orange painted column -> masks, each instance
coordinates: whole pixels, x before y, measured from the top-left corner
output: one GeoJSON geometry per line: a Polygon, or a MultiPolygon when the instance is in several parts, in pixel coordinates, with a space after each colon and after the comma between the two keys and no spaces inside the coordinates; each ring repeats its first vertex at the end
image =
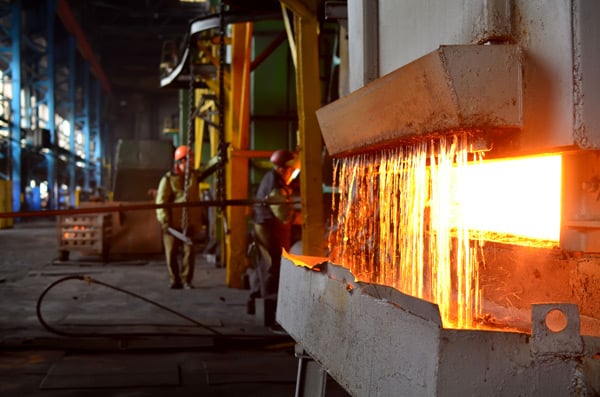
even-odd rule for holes
{"type": "MultiPolygon", "coordinates": [[[[244,151],[249,149],[250,73],[253,23],[241,23],[232,25],[231,51],[232,59],[228,97],[226,109],[226,140],[231,143],[226,170],[226,194],[228,199],[247,199],[249,194],[249,162],[247,157],[235,155],[236,151],[244,151]]],[[[225,245],[226,283],[228,287],[243,288],[243,276],[249,264],[246,254],[247,250],[247,232],[248,218],[252,208],[240,206],[231,206],[226,209],[227,228],[225,236],[225,245]]]]}

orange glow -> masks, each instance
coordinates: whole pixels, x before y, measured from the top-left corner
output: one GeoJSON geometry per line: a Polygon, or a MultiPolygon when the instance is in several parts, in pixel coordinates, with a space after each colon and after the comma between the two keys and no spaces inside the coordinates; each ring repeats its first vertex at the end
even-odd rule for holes
{"type": "Polygon", "coordinates": [[[307,268],[314,271],[320,272],[321,270],[320,266],[327,262],[327,258],[323,257],[318,257],[302,255],[295,255],[283,249],[282,252],[282,257],[283,257],[293,262],[296,266],[303,267],[307,268]]]}
{"type": "Polygon", "coordinates": [[[339,201],[332,204],[337,217],[331,221],[335,227],[329,237],[330,260],[351,270],[357,280],[388,285],[404,293],[436,303],[439,307],[444,326],[456,328],[480,328],[478,319],[482,317],[478,266],[485,262],[482,249],[485,241],[498,241],[539,246],[555,245],[559,238],[560,222],[561,159],[560,155],[483,162],[481,154],[475,154],[475,161],[467,162],[470,156],[467,134],[460,134],[416,143],[408,147],[387,149],[377,154],[363,154],[335,162],[334,184],[339,190],[339,201]]]}
{"type": "Polygon", "coordinates": [[[484,162],[457,169],[455,194],[454,201],[463,208],[464,219],[469,229],[549,241],[558,242],[560,233],[560,202],[562,157],[558,155],[553,155],[484,162]]]}

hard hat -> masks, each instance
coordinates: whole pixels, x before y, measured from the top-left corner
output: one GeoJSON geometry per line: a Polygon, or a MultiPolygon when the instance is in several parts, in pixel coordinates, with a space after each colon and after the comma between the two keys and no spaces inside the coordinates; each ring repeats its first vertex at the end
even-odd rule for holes
{"type": "Polygon", "coordinates": [[[174,160],[177,161],[178,161],[184,158],[189,155],[189,150],[188,146],[184,145],[180,146],[175,150],[174,156],[174,160]]]}
{"type": "Polygon", "coordinates": [[[277,150],[270,156],[270,161],[274,164],[280,167],[288,167],[290,166],[289,161],[294,159],[295,157],[293,153],[287,150],[277,150]]]}

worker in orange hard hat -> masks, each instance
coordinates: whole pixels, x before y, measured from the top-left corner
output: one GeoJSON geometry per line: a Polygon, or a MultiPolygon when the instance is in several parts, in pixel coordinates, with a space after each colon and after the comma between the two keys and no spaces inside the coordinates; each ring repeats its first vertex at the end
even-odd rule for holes
{"type": "Polygon", "coordinates": [[[260,297],[275,300],[277,296],[282,248],[289,250],[291,242],[291,226],[297,213],[290,202],[293,192],[292,184],[299,171],[297,156],[288,150],[276,150],[269,158],[274,167],[263,176],[255,197],[259,201],[274,202],[270,205],[256,205],[253,209],[253,219],[254,225],[251,233],[259,253],[256,258],[254,276],[251,280],[251,290],[246,310],[251,314],[255,312],[255,299],[260,297]]]}
{"type": "MultiPolygon", "coordinates": [[[[206,219],[206,209],[202,207],[189,207],[185,210],[181,207],[175,208],[158,208],[155,213],[163,231],[163,241],[167,266],[170,279],[170,288],[177,289],[184,288],[189,289],[193,288],[194,264],[195,258],[193,246],[193,240],[196,234],[201,230],[206,219]],[[179,253],[183,247],[183,255],[180,269],[178,261],[179,253]]],[[[168,172],[161,178],[156,197],[156,204],[191,202],[200,200],[198,171],[193,169],[193,152],[188,146],[184,145],[176,148],[174,155],[174,167],[172,171],[168,172]],[[186,189],[185,184],[186,167],[188,171],[188,183],[186,189]]]]}
{"type": "Polygon", "coordinates": [[[174,153],[174,161],[179,162],[184,159],[188,157],[188,156],[191,152],[190,148],[186,145],[182,145],[178,147],[177,147],[174,153]]]}

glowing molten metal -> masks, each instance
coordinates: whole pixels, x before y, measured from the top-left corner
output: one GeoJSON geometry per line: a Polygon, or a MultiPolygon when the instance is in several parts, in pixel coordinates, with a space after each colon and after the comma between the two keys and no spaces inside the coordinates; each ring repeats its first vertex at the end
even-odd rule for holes
{"type": "Polygon", "coordinates": [[[335,226],[329,239],[331,261],[349,268],[358,280],[392,286],[405,293],[438,304],[445,327],[477,328],[482,314],[481,289],[479,283],[479,266],[484,263],[483,248],[484,241],[495,241],[548,247],[556,244],[559,238],[560,220],[561,156],[550,156],[483,162],[483,154],[472,155],[466,133],[416,143],[411,146],[387,149],[376,154],[365,154],[337,160],[334,171],[334,182],[340,193],[338,202],[332,203],[337,219],[331,220],[335,226]]]}

